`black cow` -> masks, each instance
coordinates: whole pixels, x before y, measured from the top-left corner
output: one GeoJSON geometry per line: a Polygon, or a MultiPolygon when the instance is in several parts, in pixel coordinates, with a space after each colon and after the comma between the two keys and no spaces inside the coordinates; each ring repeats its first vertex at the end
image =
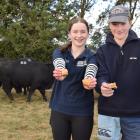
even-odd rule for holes
{"type": "MultiPolygon", "coordinates": [[[[16,60],[12,60],[7,58],[0,58],[0,86],[2,86],[2,81],[5,81],[1,79],[3,79],[3,76],[5,76],[7,70],[10,68],[11,64],[12,63],[16,60]]],[[[23,88],[24,90],[24,95],[27,95],[27,93],[29,90],[28,91],[29,87],[17,87],[15,88],[16,92],[17,93],[21,93],[22,91],[23,88]]],[[[28,57],[24,58],[21,58],[15,61],[20,61],[21,64],[26,64],[28,61],[28,63],[32,61],[32,62],[35,61],[31,58],[26,58],[28,57]]]]}
{"type": "Polygon", "coordinates": [[[1,72],[3,74],[2,78],[2,82],[3,88],[6,93],[11,100],[13,100],[13,97],[11,93],[11,89],[14,87],[16,89],[18,89],[22,87],[29,87],[29,93],[27,99],[27,101],[31,102],[31,97],[36,89],[38,89],[42,95],[44,100],[47,101],[47,99],[45,95],[45,89],[47,89],[51,88],[52,85],[54,80],[52,73],[53,71],[53,65],[51,64],[47,64],[39,62],[31,61],[31,62],[19,60],[15,61],[8,62],[3,69],[0,70],[0,74],[1,72]]]}
{"type": "MultiPolygon", "coordinates": [[[[25,87],[27,86],[23,87],[17,86],[19,87],[15,87],[16,93],[19,93],[24,92],[24,95],[27,95],[27,91],[29,94],[29,87],[25,87]],[[22,89],[23,89],[23,90],[22,91],[22,89]]],[[[23,57],[25,58],[20,58],[16,61],[19,62],[21,64],[26,64],[31,62],[35,62],[36,61],[31,58],[23,57]]]]}

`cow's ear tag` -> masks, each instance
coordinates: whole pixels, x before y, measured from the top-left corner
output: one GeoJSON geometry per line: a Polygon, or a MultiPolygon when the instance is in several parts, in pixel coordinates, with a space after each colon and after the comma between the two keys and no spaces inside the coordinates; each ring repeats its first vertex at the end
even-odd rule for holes
{"type": "Polygon", "coordinates": [[[20,64],[25,64],[23,65],[27,64],[27,61],[20,61],[20,64]]]}

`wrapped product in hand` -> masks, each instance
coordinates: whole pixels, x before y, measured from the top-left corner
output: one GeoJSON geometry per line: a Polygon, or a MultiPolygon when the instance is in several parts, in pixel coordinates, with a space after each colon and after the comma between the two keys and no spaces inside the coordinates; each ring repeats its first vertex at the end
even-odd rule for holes
{"type": "Polygon", "coordinates": [[[61,69],[62,75],[63,76],[67,76],[68,74],[68,70],[66,69],[61,69]]]}
{"type": "Polygon", "coordinates": [[[91,79],[83,79],[82,81],[83,85],[88,86],[90,85],[91,81],[91,79]]]}
{"type": "Polygon", "coordinates": [[[109,84],[112,89],[117,89],[117,86],[115,82],[113,83],[111,83],[109,84]]]}

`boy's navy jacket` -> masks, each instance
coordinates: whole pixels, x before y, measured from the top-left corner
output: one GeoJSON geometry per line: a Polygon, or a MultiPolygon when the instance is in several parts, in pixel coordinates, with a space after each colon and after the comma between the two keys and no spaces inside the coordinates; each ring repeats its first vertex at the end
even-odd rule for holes
{"type": "Polygon", "coordinates": [[[103,82],[108,82],[106,83],[116,82],[118,88],[115,90],[113,96],[109,97],[105,97],[101,95],[99,98],[99,105],[98,103],[99,110],[99,114],[111,116],[128,116],[134,116],[132,117],[139,116],[140,118],[140,40],[137,36],[134,31],[130,30],[129,33],[128,37],[126,41],[122,47],[116,44],[111,33],[108,34],[107,37],[105,45],[103,45],[97,50],[96,57],[98,69],[97,78],[97,82],[98,84],[97,89],[100,89],[102,81],[103,82]]]}
{"type": "Polygon", "coordinates": [[[88,64],[96,64],[95,57],[94,53],[89,49],[87,47],[85,50],[80,56],[75,59],[73,57],[71,53],[70,49],[68,49],[64,52],[62,53],[58,47],[54,52],[53,55],[53,61],[54,61],[59,58],[60,59],[64,59],[66,64],[66,68],[68,69],[68,75],[63,81],[55,80],[53,91],[53,95],[50,103],[50,107],[55,111],[61,112],[66,114],[78,116],[88,116],[93,115],[93,105],[94,103],[93,90],[88,90],[84,89],[82,82],[82,80],[84,77],[85,72],[88,64]]]}

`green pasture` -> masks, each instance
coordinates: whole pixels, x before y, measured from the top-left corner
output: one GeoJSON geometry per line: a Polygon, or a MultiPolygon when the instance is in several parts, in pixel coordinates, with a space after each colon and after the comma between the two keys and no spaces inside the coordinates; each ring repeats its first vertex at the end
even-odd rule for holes
{"type": "MultiPolygon", "coordinates": [[[[11,103],[8,98],[2,89],[0,89],[0,140],[53,140],[50,125],[49,126],[50,111],[48,102],[44,102],[42,99],[41,95],[37,90],[32,97],[32,102],[27,104],[26,100],[26,96],[22,94],[16,94],[14,90],[12,92],[13,95],[15,100],[11,103]]],[[[96,139],[97,121],[97,110],[96,108],[95,119],[95,123],[92,135],[91,140],[98,140],[96,139]]],[[[48,99],[50,99],[51,93],[50,92],[46,92],[48,99]]],[[[95,106],[96,107],[97,106],[97,102],[96,101],[95,106]]]]}

